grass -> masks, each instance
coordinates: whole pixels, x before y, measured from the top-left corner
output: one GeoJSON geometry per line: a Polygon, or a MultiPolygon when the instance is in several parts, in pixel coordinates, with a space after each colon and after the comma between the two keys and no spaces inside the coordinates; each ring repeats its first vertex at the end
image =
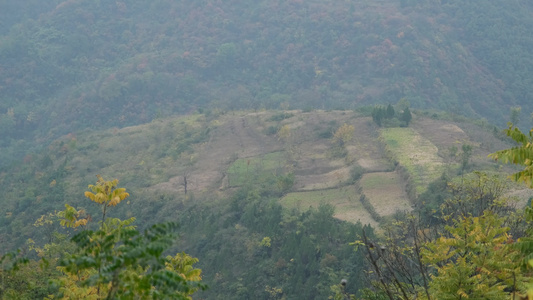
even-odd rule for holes
{"type": "Polygon", "coordinates": [[[139,187],[145,187],[166,181],[170,178],[184,173],[188,167],[195,162],[195,146],[205,141],[208,137],[205,121],[202,116],[187,116],[185,117],[163,120],[157,120],[148,124],[131,127],[92,132],[70,140],[68,144],[76,144],[69,147],[69,164],[75,173],[86,174],[85,176],[71,179],[69,186],[84,186],[88,183],[94,183],[96,173],[101,174],[107,178],[118,178],[122,184],[139,187]]]}
{"type": "Polygon", "coordinates": [[[314,191],[294,192],[288,194],[279,201],[285,207],[290,209],[294,208],[301,209],[305,209],[309,207],[317,207],[323,203],[333,204],[347,200],[351,199],[357,202],[359,196],[355,190],[353,186],[349,187],[314,191]]]}
{"type": "Polygon", "coordinates": [[[389,178],[384,178],[386,177],[382,174],[390,174],[388,173],[384,173],[378,172],[380,173],[370,173],[363,175],[360,182],[360,186],[365,189],[369,190],[370,189],[383,189],[387,187],[388,185],[392,184],[394,185],[398,183],[398,178],[393,178],[392,180],[389,178]]]}
{"type": "Polygon", "coordinates": [[[286,160],[283,152],[273,152],[267,154],[255,157],[237,159],[228,169],[229,185],[234,187],[244,185],[249,180],[254,178],[280,174],[284,169],[286,160]]]}
{"type": "Polygon", "coordinates": [[[355,186],[345,186],[347,187],[322,190],[298,192],[289,193],[280,200],[280,204],[284,207],[290,209],[296,209],[304,211],[310,208],[316,208],[322,204],[330,204],[336,208],[334,216],[335,217],[342,220],[355,223],[359,221],[365,224],[378,225],[373,220],[369,213],[365,209],[359,200],[360,195],[357,192],[355,186]]]}
{"type": "Polygon", "coordinates": [[[410,210],[410,203],[405,190],[405,186],[399,174],[395,172],[378,172],[364,174],[359,183],[362,188],[363,193],[379,215],[384,216],[391,215],[398,210],[410,210]]]}
{"type": "Polygon", "coordinates": [[[425,138],[421,136],[411,128],[385,128],[380,131],[380,135],[386,146],[387,153],[402,166],[408,171],[417,194],[423,193],[426,189],[428,184],[438,178],[445,169],[445,165],[442,160],[438,155],[438,149],[435,145],[425,138]]]}

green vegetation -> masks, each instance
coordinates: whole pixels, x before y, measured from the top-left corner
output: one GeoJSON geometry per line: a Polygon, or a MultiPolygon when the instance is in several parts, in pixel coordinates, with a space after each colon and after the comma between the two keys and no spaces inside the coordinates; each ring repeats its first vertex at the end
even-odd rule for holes
{"type": "MultiPolygon", "coordinates": [[[[224,205],[208,209],[194,206],[185,213],[183,230],[187,233],[186,250],[201,258],[200,263],[204,275],[203,281],[211,287],[200,295],[205,298],[271,299],[275,297],[300,298],[319,298],[326,299],[330,294],[329,286],[338,283],[343,277],[355,283],[363,279],[362,266],[363,261],[360,253],[354,251],[344,241],[361,230],[362,225],[345,222],[341,222],[333,217],[335,209],[333,206],[316,202],[317,206],[302,212],[295,209],[285,209],[279,204],[275,184],[256,181],[239,189],[224,205]]],[[[357,292],[357,286],[352,286],[347,289],[352,293],[357,292]]],[[[332,191],[330,195],[339,195],[332,191]]]]}
{"type": "MultiPolygon", "coordinates": [[[[177,2],[166,0],[148,3],[142,1],[96,2],[38,1],[30,0],[23,3],[3,3],[0,9],[0,60],[2,64],[0,114],[0,164],[5,165],[49,144],[50,139],[92,128],[101,129],[142,124],[158,118],[178,114],[249,109],[355,109],[361,105],[395,103],[402,98],[408,100],[412,108],[429,108],[446,110],[455,115],[482,116],[501,124],[508,119],[509,108],[520,106],[527,115],[533,111],[530,72],[532,40],[529,35],[531,3],[524,0],[514,1],[490,0],[482,6],[455,0],[444,3],[404,1],[360,2],[313,1],[273,3],[265,0],[252,3],[224,2],[201,5],[195,2],[177,2]]],[[[394,109],[399,116],[404,107],[394,109]]],[[[275,119],[281,120],[287,117],[279,114],[275,119]]]]}
{"type": "Polygon", "coordinates": [[[283,152],[275,152],[255,157],[238,159],[232,163],[227,172],[228,180],[228,185],[233,187],[242,186],[249,182],[257,180],[258,178],[275,177],[282,174],[286,167],[286,160],[283,152]]]}
{"type": "Polygon", "coordinates": [[[385,144],[386,150],[390,158],[406,169],[415,187],[417,194],[423,193],[429,183],[437,179],[445,169],[442,159],[437,155],[438,151],[437,147],[428,140],[421,136],[412,129],[408,128],[385,128],[380,131],[380,136],[385,144]]]}
{"type": "Polygon", "coordinates": [[[382,127],[408,127],[412,119],[412,115],[408,106],[405,106],[402,111],[397,113],[391,104],[388,104],[386,107],[378,105],[373,108],[371,114],[373,120],[378,126],[382,127]]]}
{"type": "Polygon", "coordinates": [[[504,163],[511,163],[523,165],[524,169],[512,175],[513,179],[516,181],[523,181],[529,188],[533,188],[533,128],[527,136],[523,133],[510,122],[509,128],[505,130],[506,134],[514,140],[519,145],[509,149],[499,151],[490,155],[493,159],[498,160],[504,163]]]}
{"type": "Polygon", "coordinates": [[[334,206],[344,203],[350,203],[351,207],[343,207],[343,212],[347,212],[346,210],[358,211],[362,208],[356,202],[359,196],[354,186],[345,186],[347,187],[322,190],[303,192],[297,192],[289,193],[280,200],[280,204],[289,209],[297,208],[305,211],[306,210],[312,207],[317,208],[323,204],[328,204],[334,206]]]}
{"type": "Polygon", "coordinates": [[[365,249],[368,266],[372,269],[371,276],[372,286],[366,293],[386,299],[396,299],[396,295],[401,294],[403,299],[460,299],[464,298],[505,299],[524,296],[531,274],[524,271],[524,259],[530,252],[519,252],[521,243],[514,240],[518,238],[530,239],[527,230],[530,225],[523,209],[513,209],[512,200],[505,196],[509,188],[501,178],[493,177],[483,173],[476,173],[474,178],[447,185],[449,198],[443,201],[432,219],[425,219],[425,204],[420,203],[411,214],[398,214],[389,222],[382,227],[383,234],[381,239],[369,238],[365,232],[352,245],[365,249]]]}
{"type": "Polygon", "coordinates": [[[367,173],[360,180],[359,185],[361,188],[365,198],[360,199],[363,203],[367,201],[366,207],[376,220],[386,216],[390,216],[399,211],[410,211],[411,207],[410,202],[405,191],[405,184],[400,175],[395,172],[377,172],[375,173],[367,173]]]}
{"type": "Polygon", "coordinates": [[[444,236],[430,243],[421,251],[422,261],[436,270],[437,274],[431,276],[431,281],[429,285],[429,294],[436,299],[455,299],[459,296],[466,296],[470,298],[497,299],[504,299],[518,291],[524,291],[526,280],[520,271],[521,267],[519,251],[509,246],[509,237],[507,233],[511,228],[503,226],[504,219],[486,211],[483,215],[476,217],[464,217],[454,220],[455,224],[446,228],[447,232],[444,236]]]}
{"type": "Polygon", "coordinates": [[[85,192],[85,196],[101,208],[101,219],[96,226],[90,223],[92,217],[82,210],[77,210],[66,203],[65,210],[42,216],[34,225],[48,227],[50,238],[45,245],[37,245],[30,239],[30,249],[36,252],[41,267],[32,271],[52,282],[48,288],[41,278],[38,283],[38,288],[24,289],[35,284],[35,277],[19,278],[3,274],[7,269],[0,270],[3,279],[0,294],[1,298],[15,296],[19,299],[55,299],[56,297],[64,299],[80,298],[103,299],[189,299],[191,294],[206,287],[201,282],[200,270],[192,267],[198,260],[184,253],[178,253],[175,257],[162,255],[174,242],[176,237],[173,233],[178,225],[174,223],[157,224],[147,228],[142,234],[131,224],[135,221],[134,217],[124,220],[108,217],[109,208],[116,206],[130,195],[125,188],[117,188],[118,180],[106,181],[99,175],[97,183],[89,186],[90,191],[85,192]],[[71,231],[66,234],[74,234],[69,242],[58,230],[51,231],[58,221],[62,228],[84,229],[76,233],[71,231]],[[14,285],[12,280],[20,280],[23,284],[14,285]],[[91,227],[97,230],[87,229],[91,227]]]}
{"type": "Polygon", "coordinates": [[[531,37],[533,2],[525,0],[447,1],[335,1],[331,0],[257,1],[120,1],[10,0],[0,4],[0,299],[187,299],[192,296],[204,299],[523,299],[532,299],[533,207],[520,205],[532,196],[501,179],[506,169],[486,161],[487,156],[524,167],[511,177],[533,188],[532,137],[511,126],[504,132],[519,145],[510,147],[496,126],[509,120],[524,126],[533,110],[533,41],[531,37]],[[82,198],[79,192],[93,181],[96,174],[119,179],[128,191],[101,177],[82,198]],[[470,117],[483,117],[475,126],[470,117]],[[520,195],[521,202],[508,195],[520,195]]]}
{"type": "MultiPolygon", "coordinates": [[[[298,298],[325,298],[351,294],[367,298],[383,292],[375,284],[373,275],[362,271],[374,269],[364,245],[356,251],[347,243],[365,231],[368,239],[375,244],[383,244],[398,231],[406,234],[386,247],[394,250],[384,263],[393,264],[392,258],[409,254],[412,261],[422,261],[413,252],[414,232],[433,232],[446,234],[443,226],[453,226],[453,221],[470,212],[476,214],[488,208],[508,216],[506,223],[517,220],[507,233],[515,237],[525,237],[524,218],[519,212],[501,205],[503,196],[497,183],[498,177],[465,174],[456,181],[441,177],[441,183],[430,186],[432,199],[414,201],[414,210],[405,192],[413,177],[400,166],[393,172],[368,172],[374,160],[381,160],[377,129],[368,118],[350,112],[292,111],[293,116],[279,121],[269,121],[275,112],[193,115],[181,118],[162,118],[146,125],[66,136],[52,144],[48,151],[28,157],[24,162],[0,175],[0,184],[5,194],[5,204],[0,215],[2,246],[9,250],[19,247],[30,254],[28,265],[19,264],[19,271],[2,271],[7,295],[17,294],[20,288],[32,292],[28,299],[68,293],[86,295],[100,289],[100,295],[122,295],[125,285],[132,286],[138,273],[148,282],[166,272],[169,263],[178,267],[185,261],[181,273],[202,269],[202,282],[211,288],[203,291],[195,283],[191,286],[195,296],[208,299],[231,298],[245,299],[298,298]],[[87,200],[80,199],[77,187],[89,181],[99,166],[103,174],[123,175],[125,184],[139,183],[128,190],[131,196],[122,198],[117,207],[87,205],[87,200]],[[154,246],[150,241],[162,246],[165,252],[150,252],[166,262],[153,270],[133,268],[157,259],[145,248],[154,246]],[[334,158],[329,155],[333,145],[344,148],[350,160],[334,158]],[[419,215],[425,227],[414,230],[402,222],[419,215]],[[276,136],[262,133],[270,122],[280,122],[276,136]],[[330,139],[318,138],[316,133],[326,127],[332,127],[330,139]],[[177,222],[181,234],[178,244],[166,243],[174,237],[177,222]],[[38,269],[40,256],[51,262],[48,268],[38,269]],[[103,219],[110,219],[105,231],[94,224],[103,219]],[[153,219],[168,223],[154,227],[149,226],[153,219]],[[115,269],[116,273],[104,271],[95,276],[98,265],[104,270],[115,269]],[[123,255],[134,258],[136,253],[145,253],[135,259],[123,260],[123,255]],[[69,269],[82,275],[80,279],[72,277],[69,269]],[[146,239],[156,231],[161,234],[158,238],[146,239]],[[79,265],[80,261],[93,260],[100,262],[79,265]],[[188,183],[188,193],[184,193],[184,176],[188,183]],[[49,285],[47,279],[54,279],[55,285],[49,285]],[[347,279],[347,285],[339,285],[342,279],[347,279]],[[72,205],[64,208],[65,198],[72,205]],[[321,185],[333,188],[317,190],[321,185]],[[499,199],[487,200],[489,194],[499,199]],[[377,149],[370,154],[364,149],[377,149]],[[394,230],[396,225],[408,227],[394,230]]],[[[411,145],[423,148],[418,126],[453,128],[450,124],[439,120],[422,119],[418,114],[411,128],[389,128],[398,139],[390,138],[389,157],[406,147],[401,138],[411,139],[411,145]]],[[[429,147],[436,155],[454,144],[453,136],[448,141],[429,147]]],[[[9,269],[19,256],[6,255],[1,268],[9,269]]],[[[465,141],[474,157],[480,150],[476,143],[465,141]]],[[[182,292],[188,289],[180,283],[172,286],[182,292]]],[[[477,166],[469,156],[467,170],[477,166]]],[[[142,284],[166,289],[154,281],[142,284]]],[[[423,266],[436,272],[427,261],[423,266]]],[[[424,285],[418,277],[416,287],[424,285]]],[[[451,131],[445,131],[442,136],[447,138],[451,131]]],[[[457,149],[456,157],[465,151],[457,149]]],[[[425,273],[431,289],[429,273],[425,273]]]]}

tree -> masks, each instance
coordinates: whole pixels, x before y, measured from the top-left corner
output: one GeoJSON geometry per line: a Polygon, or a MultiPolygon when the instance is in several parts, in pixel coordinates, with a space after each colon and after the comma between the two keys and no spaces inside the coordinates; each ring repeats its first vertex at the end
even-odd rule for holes
{"type": "Polygon", "coordinates": [[[27,287],[26,284],[21,284],[21,280],[12,279],[17,276],[16,271],[19,271],[20,267],[28,263],[28,259],[20,256],[20,249],[19,251],[7,253],[0,256],[0,299],[14,299],[21,298],[19,291],[27,287]]]}
{"type": "Polygon", "coordinates": [[[171,246],[174,240],[173,232],[177,227],[176,223],[157,224],[152,226],[141,233],[132,226],[130,222],[121,222],[115,219],[98,231],[85,230],[76,235],[72,239],[78,247],[77,252],[61,261],[60,265],[68,277],[63,279],[63,287],[59,290],[65,295],[74,293],[81,288],[93,295],[95,299],[132,299],[136,298],[149,299],[184,299],[203,286],[197,284],[200,279],[198,269],[192,269],[192,264],[197,261],[186,256],[166,257],[162,253],[171,246]],[[71,281],[77,274],[84,274],[82,280],[71,281]],[[187,274],[178,273],[179,270],[187,272],[187,274]]]}
{"type": "MultiPolygon", "coordinates": [[[[117,188],[118,180],[106,181],[99,175],[97,183],[89,186],[90,191],[85,192],[85,196],[102,207],[102,217],[97,230],[84,230],[75,235],[72,239],[76,247],[73,253],[62,258],[59,263],[59,269],[65,274],[55,281],[60,286],[59,296],[67,298],[108,299],[190,299],[189,295],[206,287],[200,283],[202,271],[191,266],[199,260],[182,253],[175,256],[163,256],[164,251],[172,245],[175,239],[174,233],[179,226],[175,223],[155,224],[141,233],[132,224],[136,218],[125,220],[107,217],[107,208],[115,206],[129,196],[125,188],[117,188]]],[[[67,205],[66,210],[58,214],[62,218],[61,222],[63,226],[76,228],[87,224],[87,219],[80,218],[81,212],[67,205]]]]}
{"type": "Polygon", "coordinates": [[[456,220],[464,216],[471,216],[478,217],[489,211],[498,215],[504,218],[510,217],[517,218],[512,211],[513,209],[513,203],[506,195],[510,189],[507,182],[497,175],[492,175],[482,172],[476,171],[462,177],[460,181],[458,180],[447,182],[447,187],[450,197],[444,201],[440,207],[441,218],[444,223],[450,225],[456,220]]]}
{"type": "Polygon", "coordinates": [[[427,243],[422,249],[422,260],[436,270],[436,274],[431,275],[430,294],[436,299],[504,299],[509,296],[524,290],[526,280],[521,273],[521,254],[511,246],[512,240],[508,234],[509,228],[503,226],[503,219],[492,213],[487,212],[479,217],[464,217],[454,221],[454,226],[446,226],[447,233],[443,235],[435,241],[427,243]]]}
{"type": "MultiPolygon", "coordinates": [[[[504,163],[511,163],[521,165],[525,168],[511,176],[515,181],[523,181],[529,188],[533,188],[533,128],[527,136],[516,127],[514,127],[513,123],[508,123],[509,128],[504,131],[506,135],[512,138],[518,145],[509,149],[498,151],[489,155],[492,159],[499,160],[504,163]]],[[[516,246],[525,256],[524,262],[527,262],[527,267],[533,267],[533,230],[530,225],[526,232],[526,236],[517,241],[516,246]]],[[[528,206],[525,210],[525,218],[527,223],[530,224],[533,222],[533,206],[528,206]]],[[[530,282],[527,293],[527,299],[533,299],[533,287],[530,282]]]]}
{"type": "Polygon", "coordinates": [[[348,153],[346,149],[346,143],[352,140],[355,129],[353,125],[344,124],[337,129],[333,136],[334,145],[332,153],[333,157],[346,157],[348,153]]]}
{"type": "Polygon", "coordinates": [[[282,140],[283,142],[288,143],[289,139],[291,135],[291,130],[289,125],[285,124],[278,130],[277,134],[278,140],[282,140]]]}
{"type": "Polygon", "coordinates": [[[525,166],[524,169],[510,176],[516,181],[523,181],[529,188],[533,188],[533,128],[527,136],[511,123],[508,123],[509,128],[504,131],[507,136],[511,137],[518,145],[509,149],[498,151],[489,155],[489,157],[504,163],[511,163],[525,166]]]}
{"type": "Polygon", "coordinates": [[[402,111],[410,107],[410,102],[406,99],[408,98],[401,98],[396,104],[397,109],[402,110],[402,111]]]}
{"type": "Polygon", "coordinates": [[[381,106],[375,106],[373,109],[371,114],[374,122],[379,126],[381,127],[382,125],[382,120],[387,117],[386,116],[385,109],[381,106]]]}
{"type": "Polygon", "coordinates": [[[395,111],[392,105],[390,103],[387,105],[386,112],[386,117],[389,119],[393,118],[395,115],[395,111]]]}
{"type": "Polygon", "coordinates": [[[381,296],[369,299],[388,299],[392,300],[401,299],[414,299],[425,296],[430,299],[428,284],[429,279],[428,268],[421,260],[421,249],[424,243],[430,238],[426,228],[421,227],[420,219],[412,215],[402,215],[397,218],[390,224],[383,226],[384,236],[381,240],[371,239],[363,229],[361,237],[363,239],[350,244],[357,247],[362,246],[366,252],[366,258],[369,264],[369,269],[368,276],[374,289],[374,294],[381,296]]]}
{"type": "MultiPolygon", "coordinates": [[[[447,299],[444,292],[440,294],[438,289],[450,288],[454,284],[453,279],[460,275],[465,279],[479,274],[466,272],[473,266],[475,258],[487,262],[475,256],[483,252],[468,248],[478,243],[477,247],[487,246],[487,257],[500,255],[510,259],[514,264],[512,273],[502,259],[501,264],[493,267],[491,276],[504,272],[510,278],[521,280],[521,284],[507,281],[505,287],[507,293],[514,288],[522,292],[526,276],[517,272],[523,265],[520,261],[523,256],[515,246],[513,238],[523,236],[523,221],[522,214],[513,210],[509,200],[506,196],[507,186],[498,176],[476,172],[456,181],[443,181],[444,185],[448,192],[444,201],[440,203],[440,210],[435,207],[431,220],[427,220],[428,207],[421,201],[413,213],[396,215],[393,220],[381,224],[382,237],[378,239],[368,238],[363,231],[361,241],[356,241],[355,245],[365,247],[369,270],[368,277],[371,281],[376,294],[380,294],[383,299],[447,299]],[[457,263],[457,258],[446,257],[446,253],[451,253],[453,246],[445,247],[442,243],[444,238],[448,244],[461,248],[470,255],[467,265],[457,263]],[[430,260],[437,244],[441,255],[449,260],[436,261],[430,260]],[[482,235],[488,235],[492,229],[500,239],[491,244],[482,235]],[[436,278],[439,273],[438,268],[448,264],[447,269],[443,269],[443,274],[455,274],[450,278],[436,278]],[[497,254],[490,252],[499,250],[500,244],[508,246],[508,252],[497,254]],[[454,231],[456,227],[463,230],[460,237],[468,242],[459,241],[454,231]],[[444,279],[448,280],[446,287],[437,287],[444,279]],[[473,221],[475,226],[466,226],[473,221]],[[518,232],[515,237],[510,235],[514,232],[518,232]],[[506,237],[502,243],[501,235],[506,237]]],[[[475,284],[475,278],[471,278],[462,283],[475,284]]],[[[501,277],[492,278],[489,280],[502,281],[501,277]]]]}
{"type": "Polygon", "coordinates": [[[401,120],[401,121],[405,122],[405,124],[407,127],[412,119],[412,115],[410,111],[409,107],[406,107],[403,111],[403,112],[400,118],[401,120]]]}
{"type": "Polygon", "coordinates": [[[333,136],[335,143],[339,145],[340,147],[344,147],[346,143],[347,143],[353,139],[353,136],[355,129],[353,125],[343,124],[342,126],[337,129],[333,136]]]}
{"type": "Polygon", "coordinates": [[[462,173],[464,173],[472,155],[473,146],[467,144],[463,144],[462,146],[461,163],[461,169],[462,173]]]}
{"type": "Polygon", "coordinates": [[[99,175],[97,175],[98,182],[94,185],[89,185],[89,189],[92,191],[86,191],[84,195],[92,201],[102,206],[102,222],[101,224],[103,227],[106,216],[107,208],[113,206],[113,207],[119,204],[123,200],[129,196],[129,193],[127,193],[125,188],[117,188],[118,180],[116,179],[112,181],[106,181],[99,175]]]}

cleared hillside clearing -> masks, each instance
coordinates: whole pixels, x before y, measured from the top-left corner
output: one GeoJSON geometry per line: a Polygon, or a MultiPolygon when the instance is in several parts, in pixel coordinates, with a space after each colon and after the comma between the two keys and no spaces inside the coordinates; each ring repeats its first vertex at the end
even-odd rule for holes
{"type": "Polygon", "coordinates": [[[360,181],[360,186],[362,187],[362,191],[366,197],[380,216],[388,216],[393,214],[397,211],[411,211],[411,204],[405,191],[405,184],[400,175],[396,172],[378,172],[364,174],[360,181]]]}
{"type": "Polygon", "coordinates": [[[286,164],[283,152],[274,152],[253,157],[237,159],[229,168],[227,173],[228,181],[228,185],[232,187],[241,186],[245,184],[246,182],[259,176],[267,176],[281,174],[286,164]]]}
{"type": "Polygon", "coordinates": [[[388,155],[406,169],[410,176],[415,188],[417,194],[423,193],[427,188],[428,184],[437,179],[445,169],[445,165],[442,159],[438,154],[438,149],[433,143],[410,128],[385,128],[380,131],[381,140],[385,143],[388,155]]]}
{"type": "Polygon", "coordinates": [[[371,217],[362,205],[359,200],[360,195],[356,191],[356,189],[354,185],[341,188],[321,190],[312,191],[296,192],[290,193],[286,195],[280,200],[280,204],[286,208],[291,209],[296,209],[304,211],[311,208],[316,208],[322,204],[328,204],[335,207],[335,212],[334,217],[338,218],[338,219],[354,223],[359,221],[364,224],[370,224],[375,227],[377,224],[371,217]]]}

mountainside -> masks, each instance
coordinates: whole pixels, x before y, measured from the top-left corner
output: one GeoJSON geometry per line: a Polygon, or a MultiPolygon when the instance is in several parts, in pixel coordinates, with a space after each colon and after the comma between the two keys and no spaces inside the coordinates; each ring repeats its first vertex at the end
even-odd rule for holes
{"type": "MultiPolygon", "coordinates": [[[[1,206],[0,211],[0,253],[19,247],[23,249],[46,243],[54,231],[55,239],[68,237],[72,232],[38,220],[41,216],[62,210],[67,202],[90,217],[100,215],[83,196],[88,184],[93,184],[97,175],[118,179],[131,195],[124,203],[108,212],[109,217],[136,218],[135,225],[143,229],[155,223],[174,221],[181,225],[179,243],[175,249],[198,257],[203,279],[211,288],[200,296],[206,299],[239,298],[269,299],[275,295],[323,299],[331,294],[330,287],[346,277],[350,282],[366,282],[348,287],[347,292],[356,293],[368,280],[361,250],[355,251],[348,243],[359,236],[363,228],[369,236],[374,236],[374,230],[418,206],[428,219],[434,216],[444,198],[447,182],[476,180],[472,170],[484,171],[498,179],[499,189],[523,204],[532,196],[531,192],[503,180],[509,171],[487,158],[487,154],[509,146],[495,129],[483,122],[478,125],[460,118],[450,122],[450,114],[415,111],[408,126],[395,117],[383,120],[384,127],[377,127],[366,107],[360,111],[247,111],[221,112],[157,119],[147,124],[64,135],[42,152],[26,156],[22,162],[0,173],[1,206]],[[440,176],[447,174],[446,181],[440,176]]],[[[395,116],[403,115],[397,105],[395,116]]]]}
{"type": "MultiPolygon", "coordinates": [[[[16,245],[34,235],[33,221],[42,214],[62,208],[65,199],[79,199],[83,188],[92,183],[96,174],[119,179],[121,184],[131,190],[138,200],[124,214],[140,211],[146,220],[159,215],[166,219],[175,218],[157,209],[168,206],[178,209],[196,202],[209,206],[216,199],[228,198],[240,188],[249,185],[261,185],[273,181],[276,188],[275,195],[285,208],[302,210],[328,203],[336,207],[335,217],[342,220],[377,225],[380,218],[410,209],[417,197],[424,192],[429,184],[440,177],[443,172],[456,172],[464,158],[461,147],[466,144],[472,149],[462,169],[498,170],[497,165],[485,157],[490,153],[507,146],[489,130],[469,123],[457,123],[441,120],[436,113],[431,118],[418,114],[409,127],[380,128],[368,117],[352,111],[288,111],[272,112],[262,111],[204,115],[197,114],[186,117],[159,119],[143,125],[67,135],[52,143],[48,149],[39,154],[27,155],[22,163],[1,173],[0,181],[3,197],[0,213],[2,239],[16,245]],[[343,128],[349,128],[346,141],[341,144],[338,137],[343,128]],[[368,200],[373,208],[366,207],[361,198],[368,200]]],[[[73,200],[72,203],[84,207],[83,200],[73,200]]]]}
{"type": "Polygon", "coordinates": [[[103,1],[70,0],[0,4],[3,29],[0,38],[0,139],[2,165],[12,162],[19,154],[40,146],[61,135],[91,128],[123,127],[148,122],[157,117],[190,113],[195,111],[270,108],[354,109],[362,104],[395,103],[404,97],[416,108],[437,108],[469,116],[484,117],[502,125],[506,121],[510,106],[520,105],[527,116],[532,110],[532,39],[529,28],[533,27],[532,3],[522,0],[516,1],[490,0],[481,4],[454,0],[444,1],[257,1],[252,3],[244,1],[103,1]]]}

